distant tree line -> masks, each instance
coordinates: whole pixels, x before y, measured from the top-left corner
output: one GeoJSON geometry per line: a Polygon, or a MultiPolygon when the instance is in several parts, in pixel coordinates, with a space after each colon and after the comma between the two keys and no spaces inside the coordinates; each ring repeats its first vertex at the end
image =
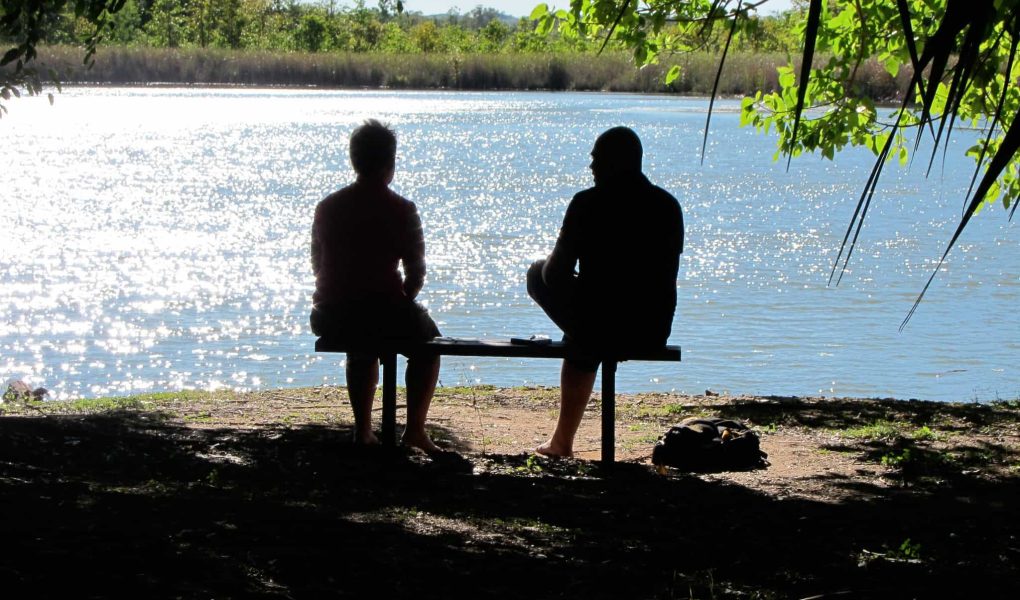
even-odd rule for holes
{"type": "MultiPolygon", "coordinates": [[[[477,7],[467,12],[427,16],[415,11],[398,11],[394,2],[384,0],[372,8],[359,0],[352,6],[341,6],[334,0],[306,4],[291,0],[125,0],[119,10],[109,13],[103,38],[105,44],[162,48],[221,48],[241,50],[353,53],[431,54],[470,53],[494,54],[513,53],[583,53],[599,51],[601,45],[587,36],[568,36],[536,31],[535,22],[527,18],[516,19],[491,8],[477,7]]],[[[803,18],[798,10],[775,16],[755,16],[743,31],[735,49],[759,52],[798,52],[797,27],[803,18]]],[[[95,30],[94,21],[87,15],[79,15],[70,2],[63,10],[49,16],[44,42],[50,44],[78,44],[95,30]]],[[[712,37],[704,50],[714,50],[713,45],[725,43],[723,34],[716,40],[712,37]]]]}

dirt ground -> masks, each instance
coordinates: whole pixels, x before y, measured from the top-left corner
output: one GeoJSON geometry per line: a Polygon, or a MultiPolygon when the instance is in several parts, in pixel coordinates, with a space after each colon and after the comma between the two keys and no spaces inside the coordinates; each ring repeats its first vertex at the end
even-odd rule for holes
{"type": "Polygon", "coordinates": [[[351,415],[343,388],[316,388],[247,393],[165,394],[108,402],[4,405],[0,419],[0,585],[5,597],[55,597],[250,598],[340,598],[367,594],[387,598],[523,597],[534,598],[1012,598],[1020,591],[1020,403],[956,404],[880,400],[643,394],[618,396],[617,466],[600,467],[599,402],[593,400],[576,444],[578,459],[552,461],[529,453],[552,430],[559,390],[471,387],[440,389],[430,413],[431,434],[447,452],[433,456],[402,448],[358,448],[350,445],[351,415]],[[770,465],[757,470],[695,474],[654,468],[649,461],[655,441],[665,429],[691,415],[743,419],[759,433],[770,465]]]}

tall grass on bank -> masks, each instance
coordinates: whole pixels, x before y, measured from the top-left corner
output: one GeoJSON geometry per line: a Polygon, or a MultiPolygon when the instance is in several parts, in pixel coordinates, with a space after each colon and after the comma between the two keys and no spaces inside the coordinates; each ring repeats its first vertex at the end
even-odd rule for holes
{"type": "MultiPolygon", "coordinates": [[[[193,48],[169,49],[142,47],[108,47],[100,49],[94,68],[86,71],[78,67],[82,53],[77,47],[47,47],[41,54],[41,60],[57,69],[65,82],[87,84],[157,84],[269,86],[308,86],[336,88],[446,89],[469,90],[556,90],[607,91],[703,95],[710,93],[720,57],[707,53],[685,55],[638,70],[627,53],[606,53],[598,56],[578,54],[372,54],[284,53],[193,48]],[[682,76],[668,87],[663,83],[664,75],[673,63],[682,65],[682,76]]],[[[786,54],[744,54],[728,56],[718,90],[721,95],[745,95],[757,90],[772,91],[778,88],[776,68],[787,63],[786,54]]],[[[898,83],[876,63],[868,63],[858,81],[864,91],[877,100],[895,97],[898,83]]]]}

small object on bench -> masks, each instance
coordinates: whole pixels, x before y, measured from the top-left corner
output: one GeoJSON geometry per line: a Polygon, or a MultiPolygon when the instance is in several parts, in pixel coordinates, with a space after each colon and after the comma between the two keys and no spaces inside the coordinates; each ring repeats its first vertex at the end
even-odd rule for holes
{"type": "MultiPolygon", "coordinates": [[[[378,345],[367,347],[363,344],[320,338],[316,340],[315,351],[344,353],[349,351],[370,352],[379,354],[383,369],[383,400],[381,442],[387,445],[396,445],[396,354],[427,353],[440,355],[533,358],[565,358],[585,351],[563,342],[540,342],[516,343],[512,340],[484,340],[441,337],[425,342],[390,342],[380,341],[378,345]]],[[[602,463],[609,466],[615,462],[615,376],[618,363],[626,360],[681,362],[681,350],[679,346],[666,346],[658,349],[631,351],[596,356],[602,363],[602,463]]]]}
{"type": "Polygon", "coordinates": [[[552,341],[548,336],[538,335],[533,335],[529,338],[513,337],[510,340],[512,344],[535,345],[549,345],[552,341]]]}

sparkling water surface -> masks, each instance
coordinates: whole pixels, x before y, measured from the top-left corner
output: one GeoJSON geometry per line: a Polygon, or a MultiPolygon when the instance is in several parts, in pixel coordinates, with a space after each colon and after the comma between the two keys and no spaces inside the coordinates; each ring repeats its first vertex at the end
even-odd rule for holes
{"type": "MultiPolygon", "coordinates": [[[[645,145],[646,173],[680,200],[688,226],[678,285],[679,305],[670,342],[684,346],[681,364],[625,363],[618,374],[619,390],[898,397],[961,401],[1015,399],[1020,393],[1017,368],[1020,274],[1017,233],[999,205],[985,210],[963,236],[908,328],[897,330],[958,222],[973,163],[962,155],[977,133],[960,132],[926,181],[922,159],[910,169],[888,165],[848,274],[838,287],[826,286],[831,265],[873,158],[867,151],[845,150],[834,163],[812,156],[774,163],[775,139],[738,127],[739,102],[717,102],[705,164],[698,159],[708,100],[618,94],[134,89],[68,89],[51,108],[44,99],[18,99],[0,125],[7,146],[0,178],[5,235],[0,236],[0,377],[48,387],[57,399],[183,389],[254,389],[342,383],[341,355],[315,355],[307,318],[313,285],[307,244],[314,205],[326,194],[352,180],[345,144],[350,130],[367,117],[381,118],[396,127],[400,139],[395,190],[417,202],[426,231],[428,278],[422,297],[446,335],[477,338],[559,333],[526,294],[524,276],[529,263],[551,251],[567,203],[575,191],[591,185],[588,151],[599,132],[621,123],[637,130],[645,145]]],[[[444,357],[441,384],[558,385],[557,361],[444,357]]]]}

